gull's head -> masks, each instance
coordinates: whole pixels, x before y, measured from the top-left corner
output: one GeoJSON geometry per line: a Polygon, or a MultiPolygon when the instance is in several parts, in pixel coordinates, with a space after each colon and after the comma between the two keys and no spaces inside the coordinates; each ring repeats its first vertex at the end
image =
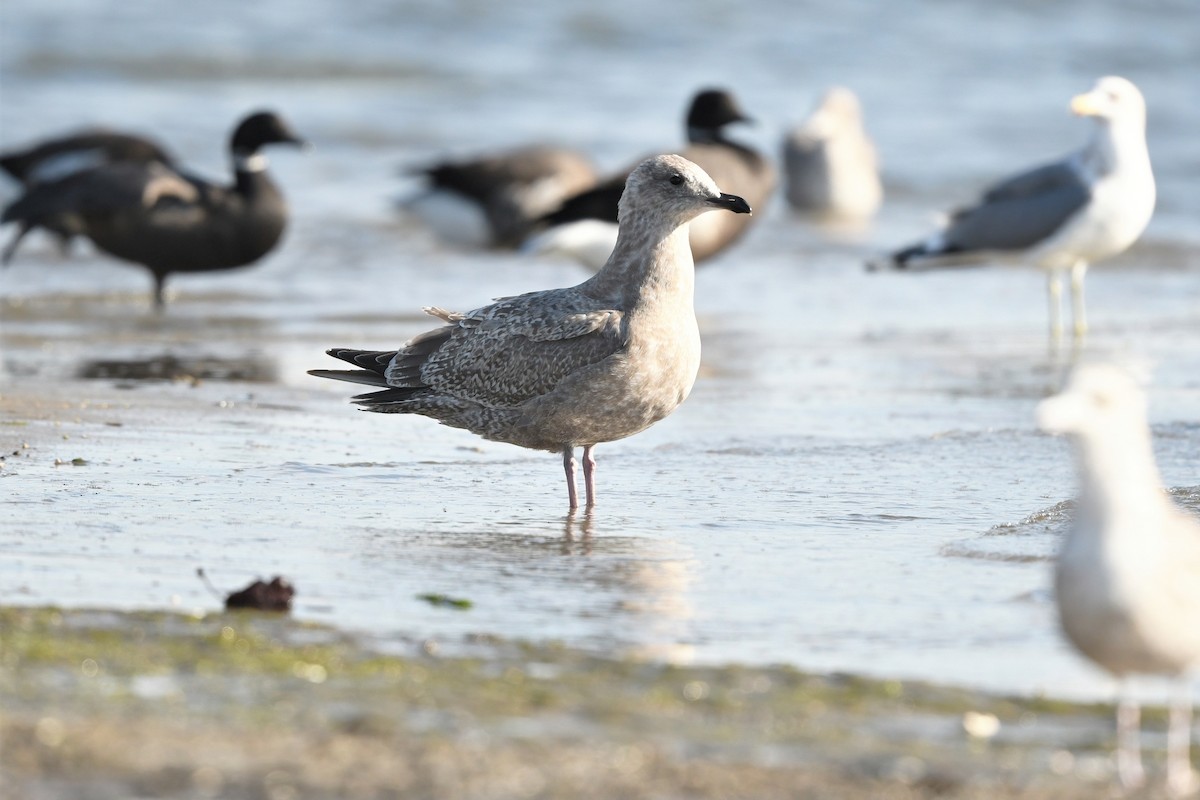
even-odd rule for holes
{"type": "Polygon", "coordinates": [[[622,225],[632,223],[635,216],[640,221],[661,220],[671,228],[678,227],[704,212],[721,209],[738,213],[751,214],[751,208],[743,198],[722,192],[708,174],[694,163],[678,155],[661,155],[647,159],[637,166],[629,176],[619,207],[619,219],[622,225]]]}
{"type": "Polygon", "coordinates": [[[805,130],[815,137],[827,138],[840,133],[859,130],[862,126],[862,113],[860,101],[853,91],[845,87],[835,86],[826,91],[816,109],[805,124],[805,130]]]}
{"type": "Polygon", "coordinates": [[[1113,76],[1100,78],[1092,90],[1074,97],[1069,105],[1076,115],[1092,117],[1104,122],[1136,125],[1144,129],[1146,114],[1145,101],[1141,93],[1133,83],[1124,78],[1113,76]]]}
{"type": "Polygon", "coordinates": [[[1126,429],[1131,425],[1145,425],[1146,405],[1145,395],[1131,375],[1118,367],[1106,364],[1087,364],[1076,368],[1062,392],[1043,401],[1037,406],[1037,420],[1040,428],[1048,433],[1070,434],[1086,439],[1097,438],[1126,429]]]}

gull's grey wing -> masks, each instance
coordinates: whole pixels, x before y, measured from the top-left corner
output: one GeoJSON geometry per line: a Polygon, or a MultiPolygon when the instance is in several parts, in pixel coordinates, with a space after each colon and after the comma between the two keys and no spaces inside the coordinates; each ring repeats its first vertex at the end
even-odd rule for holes
{"type": "Polygon", "coordinates": [[[621,311],[596,307],[595,302],[570,289],[525,294],[467,313],[452,324],[415,338],[398,352],[386,372],[388,385],[399,388],[421,386],[489,407],[513,406],[547,393],[573,372],[601,361],[620,351],[625,345],[621,311]]]}
{"type": "Polygon", "coordinates": [[[1070,161],[1059,161],[1016,175],[990,187],[977,205],[956,211],[944,233],[946,249],[959,252],[985,250],[1017,250],[1031,247],[1050,237],[1089,202],[1092,189],[1070,161]]]}

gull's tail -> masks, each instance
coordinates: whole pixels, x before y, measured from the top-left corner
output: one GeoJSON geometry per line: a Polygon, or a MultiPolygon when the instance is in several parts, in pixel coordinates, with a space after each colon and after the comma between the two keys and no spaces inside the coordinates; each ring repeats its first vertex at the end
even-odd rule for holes
{"type": "Polygon", "coordinates": [[[964,254],[962,249],[946,244],[941,236],[935,236],[928,239],[877,257],[866,262],[867,271],[904,270],[912,271],[920,269],[941,267],[961,264],[961,258],[964,254]]]}

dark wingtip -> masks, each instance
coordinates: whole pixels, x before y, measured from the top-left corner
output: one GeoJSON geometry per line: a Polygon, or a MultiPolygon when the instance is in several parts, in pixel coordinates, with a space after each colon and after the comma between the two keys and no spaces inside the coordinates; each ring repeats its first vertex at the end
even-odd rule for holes
{"type": "Polygon", "coordinates": [[[900,270],[906,269],[910,266],[909,262],[914,258],[918,256],[927,253],[923,245],[914,245],[894,252],[887,256],[887,265],[895,269],[900,270]]]}
{"type": "Polygon", "coordinates": [[[881,272],[891,270],[905,270],[910,268],[910,260],[927,253],[923,245],[914,245],[888,253],[881,253],[865,262],[864,266],[867,272],[881,272]]]}

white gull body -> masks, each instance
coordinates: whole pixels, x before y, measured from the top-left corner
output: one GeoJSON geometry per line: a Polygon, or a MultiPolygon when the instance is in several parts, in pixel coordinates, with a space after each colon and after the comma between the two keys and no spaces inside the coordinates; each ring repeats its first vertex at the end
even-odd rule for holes
{"type": "Polygon", "coordinates": [[[893,253],[890,260],[897,268],[950,265],[1004,255],[1047,270],[1051,332],[1056,337],[1062,332],[1061,283],[1069,272],[1075,335],[1082,335],[1087,329],[1083,283],[1089,264],[1123,253],[1139,238],[1151,219],[1157,195],[1145,138],[1146,104],[1136,85],[1121,77],[1102,77],[1091,91],[1073,98],[1071,110],[1096,121],[1093,135],[1085,147],[1067,158],[1018,174],[991,187],[975,205],[953,212],[946,227],[924,241],[893,253]]]}
{"type": "Polygon", "coordinates": [[[798,211],[832,221],[862,222],[873,216],[882,204],[883,194],[876,148],[864,128],[860,101],[852,91],[843,87],[834,87],[826,92],[818,106],[806,120],[787,134],[783,146],[785,195],[790,205],[798,211]]]}
{"type": "MultiPolygon", "coordinates": [[[[1122,681],[1137,673],[1177,677],[1180,689],[1173,705],[1169,738],[1168,789],[1175,794],[1190,792],[1196,783],[1188,759],[1191,708],[1186,673],[1200,663],[1200,522],[1180,510],[1164,492],[1153,456],[1144,395],[1125,372],[1108,365],[1079,366],[1064,392],[1039,404],[1037,419],[1044,430],[1072,435],[1077,448],[1081,488],[1075,519],[1056,561],[1055,587],[1062,628],[1069,641],[1084,655],[1122,681]]],[[[1118,709],[1118,766],[1123,783],[1131,787],[1144,781],[1138,746],[1138,706],[1125,697],[1118,709]]]]}

